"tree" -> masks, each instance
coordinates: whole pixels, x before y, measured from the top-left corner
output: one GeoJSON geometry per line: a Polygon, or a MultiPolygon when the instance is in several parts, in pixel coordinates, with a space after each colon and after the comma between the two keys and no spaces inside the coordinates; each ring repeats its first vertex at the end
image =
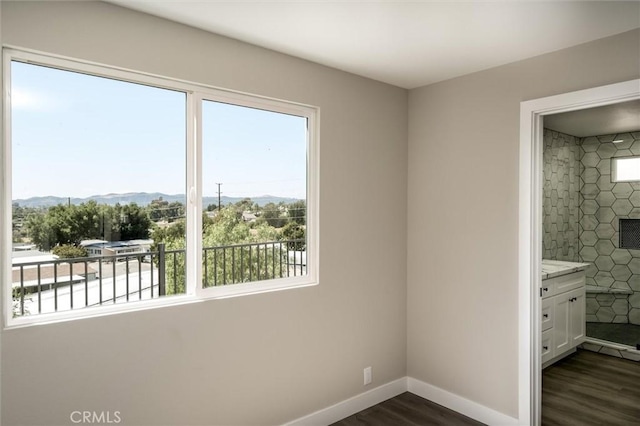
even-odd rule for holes
{"type": "Polygon", "coordinates": [[[102,233],[102,210],[95,201],[90,201],[77,205],[73,205],[63,208],[67,209],[70,220],[70,223],[65,224],[68,228],[69,237],[67,241],[62,241],[62,243],[69,243],[77,245],[84,239],[97,239],[101,237],[102,233]]]}
{"type": "Polygon", "coordinates": [[[235,207],[237,211],[241,213],[247,211],[252,211],[254,204],[251,198],[245,198],[240,201],[234,204],[235,207]]]}
{"type": "Polygon", "coordinates": [[[46,214],[41,212],[34,212],[29,215],[26,220],[26,224],[27,232],[34,244],[42,250],[48,251],[56,244],[54,233],[51,227],[46,214]]]}
{"type": "Polygon", "coordinates": [[[186,227],[185,226],[185,220],[181,219],[165,227],[161,227],[155,224],[152,224],[151,235],[154,241],[155,246],[160,242],[166,242],[170,240],[175,240],[180,238],[184,239],[186,227]]]}
{"type": "Polygon", "coordinates": [[[94,200],[78,205],[59,205],[51,207],[45,212],[33,212],[27,217],[26,224],[27,231],[33,241],[41,250],[48,250],[57,245],[72,245],[77,246],[82,240],[91,239],[102,239],[113,241],[149,238],[151,223],[146,210],[138,206],[134,203],[123,206],[117,204],[113,207],[106,205],[98,205],[94,200]]]}
{"type": "Polygon", "coordinates": [[[306,200],[299,200],[289,204],[288,211],[290,219],[300,225],[306,225],[306,200]]]}
{"type": "MultiPolygon", "coordinates": [[[[281,260],[286,254],[286,248],[276,244],[267,244],[277,241],[277,230],[265,223],[251,227],[243,221],[235,206],[227,206],[203,227],[203,286],[208,286],[246,282],[275,277],[286,276],[286,266],[281,268],[281,260]],[[264,245],[257,245],[258,242],[268,242],[264,245]]],[[[184,260],[185,236],[183,227],[173,230],[175,225],[162,230],[156,229],[153,234],[155,243],[165,242],[165,251],[180,250],[180,255],[169,255],[165,256],[166,282],[166,294],[185,293],[185,271],[184,260]]]]}
{"type": "Polygon", "coordinates": [[[154,221],[158,221],[163,219],[164,213],[169,204],[168,202],[164,200],[160,197],[161,198],[152,200],[148,207],[150,219],[154,221]]]}
{"type": "Polygon", "coordinates": [[[203,278],[205,286],[209,286],[254,281],[274,277],[279,277],[281,271],[286,274],[286,267],[282,270],[278,268],[283,255],[287,253],[281,249],[280,245],[254,245],[260,242],[273,242],[277,240],[277,231],[265,223],[259,224],[252,228],[242,220],[241,215],[233,208],[224,208],[216,217],[213,224],[203,233],[203,248],[212,248],[204,251],[203,268],[207,273],[203,278]]]}
{"type": "Polygon", "coordinates": [[[202,217],[202,229],[204,234],[210,226],[213,225],[214,221],[215,220],[211,217],[205,212],[203,212],[202,217]]]}
{"type": "Polygon", "coordinates": [[[120,229],[120,239],[124,241],[138,239],[147,239],[150,235],[151,221],[146,211],[135,203],[130,203],[130,204],[123,206],[120,215],[120,221],[119,225],[120,229]]]}
{"type": "Polygon", "coordinates": [[[170,203],[161,199],[157,200],[153,200],[147,208],[150,220],[155,221],[162,221],[160,220],[172,221],[184,217],[185,211],[184,206],[181,202],[175,201],[170,203]]]}
{"type": "Polygon", "coordinates": [[[277,228],[281,228],[286,223],[287,219],[281,216],[281,211],[279,206],[273,203],[267,203],[261,213],[260,222],[266,222],[270,226],[277,228]]]}
{"type": "Polygon", "coordinates": [[[29,232],[32,236],[33,241],[42,249],[48,249],[59,244],[66,244],[77,245],[84,239],[93,239],[100,238],[101,234],[101,210],[95,201],[91,201],[78,205],[58,205],[50,208],[43,218],[37,215],[31,216],[28,222],[29,232]],[[41,224],[36,222],[41,220],[41,224]]]}
{"type": "Polygon", "coordinates": [[[176,201],[169,204],[167,211],[167,219],[168,221],[172,221],[177,219],[182,218],[185,216],[185,206],[181,203],[176,201]]]}
{"type": "MultiPolygon", "coordinates": [[[[170,238],[165,243],[165,249],[167,253],[164,258],[165,264],[165,295],[178,294],[184,294],[186,290],[185,248],[185,239],[184,234],[179,238],[170,238]],[[175,255],[170,252],[175,251],[175,255]]],[[[158,259],[156,259],[156,264],[158,263],[158,259]]]]}
{"type": "Polygon", "coordinates": [[[292,250],[305,250],[306,246],[306,232],[305,228],[297,223],[298,222],[291,221],[284,226],[281,230],[280,239],[284,241],[301,240],[289,243],[288,248],[292,250]]]}
{"type": "Polygon", "coordinates": [[[47,211],[41,207],[23,207],[18,203],[14,202],[12,205],[12,240],[16,243],[24,242],[29,240],[28,227],[26,226],[28,217],[33,214],[42,214],[47,211]]]}
{"type": "Polygon", "coordinates": [[[60,245],[53,248],[52,253],[60,258],[78,258],[87,257],[87,251],[84,247],[80,247],[69,245],[60,245]]]}

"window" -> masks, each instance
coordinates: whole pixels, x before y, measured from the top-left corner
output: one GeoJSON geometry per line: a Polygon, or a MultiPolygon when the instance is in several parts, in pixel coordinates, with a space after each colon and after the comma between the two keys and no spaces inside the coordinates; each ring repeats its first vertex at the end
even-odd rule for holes
{"type": "Polygon", "coordinates": [[[5,50],[5,110],[4,201],[12,205],[11,214],[3,213],[3,226],[13,241],[3,241],[7,303],[4,310],[8,324],[34,323],[46,319],[88,316],[114,311],[252,293],[317,283],[317,173],[316,110],[310,107],[214,89],[208,87],[15,50],[5,50]]]}
{"type": "Polygon", "coordinates": [[[306,144],[307,118],[303,117],[220,102],[206,99],[202,101],[202,162],[204,194],[220,194],[220,202],[215,198],[205,198],[206,209],[213,212],[212,216],[203,216],[203,269],[202,284],[205,288],[225,284],[304,275],[306,270],[306,144]],[[220,204],[228,206],[221,209],[220,204]],[[233,198],[226,198],[229,193],[233,198]]]}
{"type": "Polygon", "coordinates": [[[633,157],[626,157],[612,158],[611,171],[611,178],[612,182],[631,182],[640,181],[640,156],[635,156],[633,157]]]}

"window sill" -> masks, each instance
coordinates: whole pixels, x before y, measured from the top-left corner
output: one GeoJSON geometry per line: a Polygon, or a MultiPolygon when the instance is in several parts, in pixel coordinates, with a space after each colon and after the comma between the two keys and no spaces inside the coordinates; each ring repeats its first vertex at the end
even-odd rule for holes
{"type": "Polygon", "coordinates": [[[34,326],[46,325],[70,321],[80,320],[124,313],[137,312],[153,309],[191,304],[200,302],[266,293],[290,289],[308,287],[317,285],[319,281],[307,276],[305,277],[294,277],[275,280],[262,281],[213,287],[199,290],[197,295],[187,295],[165,296],[164,298],[111,305],[82,308],[78,310],[34,315],[9,319],[3,330],[9,330],[34,326]]]}

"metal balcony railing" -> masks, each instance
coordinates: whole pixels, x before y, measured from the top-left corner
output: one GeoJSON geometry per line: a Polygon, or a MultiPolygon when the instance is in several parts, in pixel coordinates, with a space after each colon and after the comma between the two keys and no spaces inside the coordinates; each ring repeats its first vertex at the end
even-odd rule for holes
{"type": "MultiPolygon", "coordinates": [[[[158,243],[156,251],[102,256],[17,263],[12,265],[13,317],[70,310],[93,306],[151,299],[174,294],[185,294],[185,249],[167,250],[164,243],[158,243]]],[[[306,274],[306,254],[302,249],[305,240],[289,240],[203,248],[203,270],[202,287],[208,287],[281,278],[306,274]]]]}

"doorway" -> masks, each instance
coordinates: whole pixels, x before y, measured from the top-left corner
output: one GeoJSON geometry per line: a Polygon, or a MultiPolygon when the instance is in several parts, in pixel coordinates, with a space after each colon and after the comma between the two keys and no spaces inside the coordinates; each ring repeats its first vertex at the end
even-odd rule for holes
{"type": "Polygon", "coordinates": [[[519,262],[519,419],[534,425],[539,425],[541,417],[541,304],[539,292],[541,287],[542,277],[541,265],[543,248],[542,244],[543,148],[543,125],[544,117],[549,115],[603,106],[640,99],[640,79],[522,102],[520,124],[521,128],[520,143],[519,262]]]}

